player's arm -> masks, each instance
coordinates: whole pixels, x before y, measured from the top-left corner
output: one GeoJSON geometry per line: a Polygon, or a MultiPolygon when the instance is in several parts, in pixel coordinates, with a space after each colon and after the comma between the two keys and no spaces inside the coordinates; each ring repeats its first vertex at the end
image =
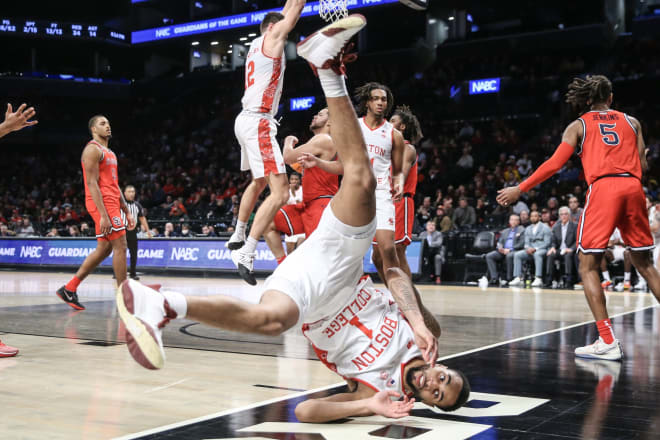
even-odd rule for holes
{"type": "Polygon", "coordinates": [[[26,104],[24,103],[19,106],[15,113],[11,105],[12,104],[7,104],[7,109],[5,115],[5,120],[0,125],[0,138],[11,132],[20,130],[25,127],[34,125],[38,123],[38,121],[29,119],[35,116],[36,112],[33,107],[26,108],[26,104]]]}
{"type": "Polygon", "coordinates": [[[311,154],[307,153],[303,153],[297,160],[305,169],[310,168],[317,167],[331,174],[339,175],[343,175],[344,170],[343,168],[343,164],[340,159],[330,161],[322,159],[311,154]]]}
{"type": "Polygon", "coordinates": [[[574,120],[565,130],[560,144],[553,155],[546,161],[528,178],[519,185],[505,188],[498,191],[497,202],[504,206],[509,205],[517,201],[522,192],[526,192],[549,178],[562,168],[565,163],[569,160],[583,135],[583,130],[582,123],[578,120],[574,120]]]}
{"type": "Polygon", "coordinates": [[[283,149],[282,151],[284,162],[290,165],[297,162],[302,153],[307,153],[316,156],[321,156],[324,151],[333,147],[331,138],[328,136],[315,136],[308,142],[302,145],[295,147],[299,140],[294,136],[286,136],[283,149]]]}
{"type": "Polygon", "coordinates": [[[403,182],[405,182],[412,167],[416,160],[416,150],[414,146],[410,144],[404,144],[404,151],[402,169],[403,182]]]}
{"type": "Polygon", "coordinates": [[[406,318],[410,324],[415,335],[415,342],[419,349],[422,350],[425,361],[434,364],[437,358],[437,339],[426,325],[422,311],[420,309],[411,280],[400,268],[389,268],[386,272],[387,285],[401,312],[406,318]]]}
{"type": "Polygon", "coordinates": [[[641,123],[635,118],[629,115],[629,118],[635,128],[637,135],[637,145],[642,171],[645,174],[648,170],[647,151],[644,140],[642,130],[641,123]]]}
{"type": "Polygon", "coordinates": [[[424,305],[421,300],[421,297],[416,287],[413,285],[414,292],[417,303],[423,317],[425,325],[437,340],[441,335],[441,328],[438,322],[434,316],[424,305]]]}
{"type": "Polygon", "coordinates": [[[360,383],[354,392],[342,393],[323,398],[311,399],[301,402],[295,409],[296,416],[300,422],[309,423],[324,423],[349,417],[368,416],[376,414],[392,418],[400,418],[408,415],[414,404],[414,399],[405,399],[401,401],[392,401],[390,396],[401,396],[397,392],[392,390],[382,391],[378,393],[360,383]]]}
{"type": "Polygon", "coordinates": [[[288,34],[293,30],[299,19],[306,3],[306,0],[287,0],[287,1],[281,13],[284,15],[284,19],[274,24],[272,30],[272,36],[276,39],[283,41],[286,39],[288,34]]]}
{"type": "Polygon", "coordinates": [[[102,158],[102,153],[96,146],[89,144],[83,151],[81,159],[84,168],[87,181],[87,186],[91,197],[100,215],[100,233],[106,235],[111,232],[111,225],[110,220],[103,202],[102,195],[98,184],[99,176],[99,163],[102,158]]]}
{"type": "Polygon", "coordinates": [[[393,142],[391,159],[392,167],[392,181],[393,185],[392,192],[394,201],[399,201],[403,193],[404,180],[405,178],[402,171],[404,159],[405,143],[402,134],[397,130],[393,128],[393,142]]]}

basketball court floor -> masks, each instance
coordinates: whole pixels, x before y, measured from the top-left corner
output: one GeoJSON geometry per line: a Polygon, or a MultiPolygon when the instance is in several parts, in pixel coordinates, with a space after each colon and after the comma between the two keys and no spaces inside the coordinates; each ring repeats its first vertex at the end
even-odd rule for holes
{"type": "MultiPolygon", "coordinates": [[[[551,439],[574,438],[613,439],[660,439],[660,310],[651,294],[609,292],[608,305],[617,337],[621,340],[626,355],[622,362],[576,360],[572,349],[595,340],[597,332],[582,292],[445,286],[421,286],[424,303],[437,317],[443,329],[438,355],[448,366],[463,370],[471,381],[473,394],[467,406],[453,413],[438,413],[418,403],[409,418],[394,420],[377,417],[358,418],[320,425],[297,423],[293,410],[300,399],[342,391],[341,379],[320,363],[302,335],[294,331],[281,337],[258,337],[216,330],[188,321],[174,321],[164,330],[167,364],[161,371],[148,371],[137,365],[126,350],[114,303],[114,283],[109,275],[93,275],[78,289],[86,311],[75,312],[54,296],[54,291],[68,280],[71,274],[1,270],[0,275],[0,339],[21,350],[17,357],[0,359],[0,394],[3,418],[0,428],[1,439],[107,439],[111,438],[254,439],[330,439],[401,438],[430,439],[551,439]]],[[[257,302],[260,286],[250,287],[238,279],[146,276],[141,280],[195,295],[226,294],[257,302]]]]}

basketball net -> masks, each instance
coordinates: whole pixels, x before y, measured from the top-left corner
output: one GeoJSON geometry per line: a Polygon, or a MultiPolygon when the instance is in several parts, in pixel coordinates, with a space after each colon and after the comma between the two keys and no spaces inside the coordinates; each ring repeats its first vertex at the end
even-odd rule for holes
{"type": "Polygon", "coordinates": [[[329,22],[334,22],[340,19],[344,18],[348,16],[347,4],[347,0],[320,0],[319,5],[319,14],[324,21],[329,22]]]}

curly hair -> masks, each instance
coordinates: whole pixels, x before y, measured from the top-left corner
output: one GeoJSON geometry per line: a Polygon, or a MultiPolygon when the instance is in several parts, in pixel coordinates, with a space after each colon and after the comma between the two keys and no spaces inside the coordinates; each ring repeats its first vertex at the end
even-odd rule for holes
{"type": "Polygon", "coordinates": [[[393,116],[398,116],[401,120],[405,127],[402,134],[404,138],[414,145],[418,143],[423,138],[423,134],[421,128],[418,118],[413,114],[409,106],[406,105],[396,106],[393,116]]]}
{"type": "Polygon", "coordinates": [[[612,92],[612,84],[608,78],[602,75],[589,75],[584,79],[575,77],[568,87],[568,90],[565,96],[566,102],[570,104],[581,112],[587,111],[591,106],[596,104],[607,103],[608,99],[612,92]]]}
{"type": "Polygon", "coordinates": [[[375,82],[369,82],[364,85],[356,89],[355,92],[354,97],[357,102],[357,112],[359,116],[364,116],[367,112],[367,104],[371,98],[371,92],[374,90],[382,90],[386,92],[387,100],[387,106],[384,114],[387,115],[391,112],[394,102],[394,97],[388,86],[375,82]]]}

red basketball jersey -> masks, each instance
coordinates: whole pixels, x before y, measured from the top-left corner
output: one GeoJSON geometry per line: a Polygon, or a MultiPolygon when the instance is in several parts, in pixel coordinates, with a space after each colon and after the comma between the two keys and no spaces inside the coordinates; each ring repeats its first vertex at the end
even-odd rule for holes
{"type": "MultiPolygon", "coordinates": [[[[102,154],[99,164],[99,178],[98,183],[103,200],[104,206],[120,206],[120,192],[118,184],[117,159],[116,155],[110,149],[106,148],[94,141],[90,141],[88,145],[91,143],[98,147],[102,154]]],[[[85,189],[85,195],[86,205],[95,206],[88,187],[84,164],[83,164],[83,173],[85,189]]]]}
{"type": "Polygon", "coordinates": [[[582,115],[578,120],[582,123],[584,131],[582,141],[578,147],[577,152],[581,159],[587,184],[591,184],[597,179],[604,176],[628,173],[641,180],[642,173],[637,144],[637,132],[628,116],[624,113],[612,110],[604,111],[590,111],[582,115]]]}
{"type": "Polygon", "coordinates": [[[410,169],[404,184],[404,188],[403,190],[404,194],[409,194],[413,197],[415,195],[418,178],[418,172],[417,157],[415,162],[410,169]]]}
{"type": "Polygon", "coordinates": [[[303,202],[307,203],[321,196],[333,196],[337,193],[339,186],[339,181],[338,176],[327,172],[317,167],[312,167],[304,170],[302,178],[303,196],[303,202]]]}

